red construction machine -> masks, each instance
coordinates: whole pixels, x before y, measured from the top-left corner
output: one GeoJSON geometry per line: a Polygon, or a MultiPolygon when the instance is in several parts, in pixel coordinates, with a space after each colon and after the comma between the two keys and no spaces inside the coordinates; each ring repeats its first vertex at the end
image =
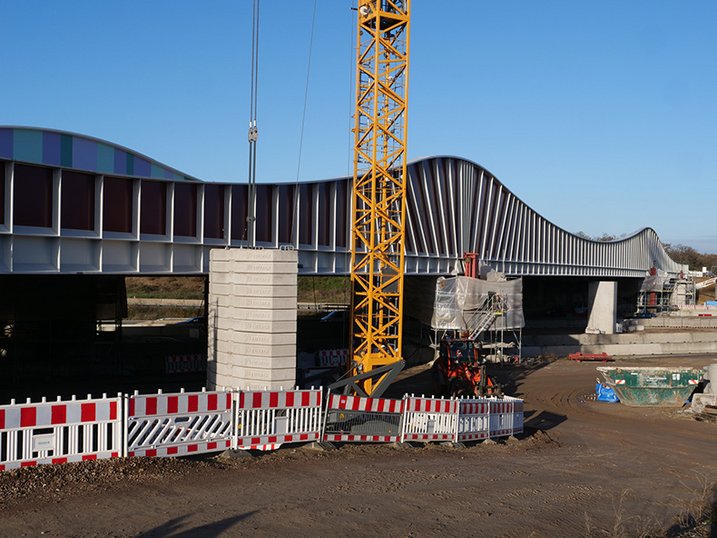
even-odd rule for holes
{"type": "Polygon", "coordinates": [[[480,343],[468,338],[445,338],[441,340],[439,354],[433,365],[434,394],[449,397],[498,395],[502,394],[501,388],[486,374],[485,359],[482,355],[482,347],[480,343]]]}

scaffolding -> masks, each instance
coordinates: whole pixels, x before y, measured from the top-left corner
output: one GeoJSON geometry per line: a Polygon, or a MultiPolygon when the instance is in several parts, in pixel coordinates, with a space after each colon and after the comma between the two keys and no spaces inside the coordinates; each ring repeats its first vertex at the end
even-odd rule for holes
{"type": "Polygon", "coordinates": [[[638,293],[636,308],[637,315],[656,314],[660,312],[664,312],[677,310],[682,306],[695,304],[696,294],[696,286],[693,278],[682,274],[667,273],[661,270],[657,270],[645,278],[638,293]]]}
{"type": "Polygon", "coordinates": [[[487,350],[486,359],[492,362],[519,362],[522,350],[522,329],[525,325],[522,307],[522,279],[491,281],[462,276],[450,278],[439,278],[436,283],[435,295],[430,325],[433,331],[433,345],[436,350],[444,337],[466,337],[481,344],[482,349],[487,350]]]}

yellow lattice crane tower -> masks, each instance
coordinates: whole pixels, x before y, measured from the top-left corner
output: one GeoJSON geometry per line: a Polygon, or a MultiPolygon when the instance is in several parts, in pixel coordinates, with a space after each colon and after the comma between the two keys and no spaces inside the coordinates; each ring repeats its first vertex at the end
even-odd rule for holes
{"type": "Polygon", "coordinates": [[[351,372],[355,381],[350,387],[356,393],[375,396],[382,393],[404,364],[401,357],[402,341],[406,184],[407,96],[408,85],[410,0],[358,0],[358,11],[356,98],[354,133],[354,158],[351,280],[353,291],[352,319],[353,333],[351,372]]]}

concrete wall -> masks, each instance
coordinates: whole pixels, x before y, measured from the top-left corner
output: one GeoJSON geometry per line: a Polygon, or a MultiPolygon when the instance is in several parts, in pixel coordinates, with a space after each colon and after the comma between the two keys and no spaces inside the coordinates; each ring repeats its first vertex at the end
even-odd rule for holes
{"type": "Polygon", "coordinates": [[[634,324],[643,326],[646,328],[683,328],[706,329],[717,329],[717,313],[713,313],[711,317],[685,316],[661,316],[653,318],[634,320],[634,324]]]}
{"type": "Polygon", "coordinates": [[[294,250],[214,249],[210,252],[207,385],[211,388],[222,386],[249,389],[294,387],[296,378],[296,335],[298,255],[294,250]]]}
{"type": "Polygon", "coordinates": [[[643,331],[634,333],[616,334],[592,334],[528,336],[523,337],[522,356],[527,357],[543,355],[565,356],[572,353],[581,351],[585,353],[606,353],[617,356],[701,354],[717,353],[717,331],[702,331],[658,332],[643,331]]]}

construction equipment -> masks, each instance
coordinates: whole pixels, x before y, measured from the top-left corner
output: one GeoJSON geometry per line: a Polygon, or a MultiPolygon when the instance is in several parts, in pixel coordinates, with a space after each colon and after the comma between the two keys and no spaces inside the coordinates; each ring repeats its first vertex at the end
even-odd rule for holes
{"type": "Polygon", "coordinates": [[[486,374],[485,361],[481,344],[470,338],[443,338],[440,343],[439,354],[433,365],[433,374],[434,394],[448,397],[500,395],[502,391],[500,387],[486,374]]]}
{"type": "Polygon", "coordinates": [[[406,167],[408,56],[409,46],[409,0],[358,0],[357,64],[354,139],[353,211],[351,248],[352,316],[353,337],[349,378],[341,382],[345,391],[364,395],[380,396],[404,365],[401,355],[402,344],[405,217],[407,174],[406,167]]]}

